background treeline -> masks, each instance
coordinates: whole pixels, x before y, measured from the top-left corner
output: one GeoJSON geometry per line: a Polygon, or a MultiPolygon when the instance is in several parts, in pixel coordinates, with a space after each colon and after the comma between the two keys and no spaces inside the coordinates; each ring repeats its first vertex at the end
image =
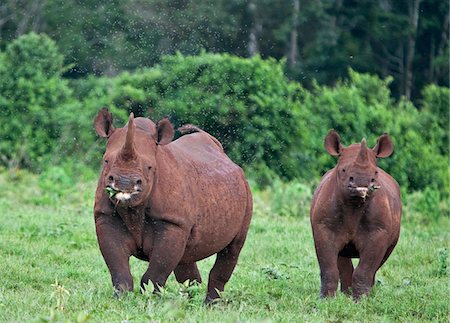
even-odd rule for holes
{"type": "Polygon", "coordinates": [[[383,79],[389,76],[394,77],[389,86],[394,97],[404,96],[418,103],[425,86],[432,83],[448,87],[448,45],[449,1],[441,0],[293,0],[288,1],[270,0],[94,0],[78,1],[56,0],[1,0],[0,5],[0,48],[4,48],[14,39],[31,31],[48,34],[57,44],[65,58],[65,63],[72,67],[66,71],[66,76],[73,78],[90,74],[115,76],[123,71],[152,66],[160,62],[163,55],[174,54],[178,51],[186,55],[197,55],[204,49],[209,52],[228,53],[243,57],[249,57],[259,54],[264,58],[273,57],[277,59],[287,57],[286,71],[288,76],[310,89],[316,79],[320,84],[330,85],[347,76],[348,66],[358,71],[377,75],[383,79]]]}
{"type": "Polygon", "coordinates": [[[226,151],[235,161],[246,168],[251,177],[261,185],[269,184],[278,177],[285,180],[300,179],[305,182],[316,181],[335,161],[323,150],[323,139],[330,128],[335,128],[347,145],[365,136],[372,147],[380,133],[389,132],[394,140],[395,152],[393,157],[380,161],[381,166],[393,174],[404,190],[433,190],[429,197],[440,199],[449,195],[448,169],[449,140],[448,127],[449,88],[430,85],[423,88],[421,100],[416,104],[406,99],[394,100],[389,85],[392,81],[392,77],[382,78],[348,69],[346,78],[339,81],[332,87],[313,82],[309,90],[284,75],[285,62],[258,57],[242,58],[225,54],[214,54],[203,52],[196,56],[175,55],[162,57],[160,64],[150,68],[122,73],[114,77],[90,77],[85,79],[67,80],[61,76],[66,69],[63,56],[48,36],[31,33],[12,41],[0,55],[0,162],[6,169],[27,168],[33,171],[43,171],[54,177],[50,183],[66,178],[70,172],[97,173],[103,148],[103,142],[97,139],[92,128],[92,120],[100,107],[107,106],[113,111],[117,127],[124,124],[130,111],[139,116],[149,116],[156,120],[168,114],[176,127],[186,123],[198,124],[222,141],[226,151]]]}

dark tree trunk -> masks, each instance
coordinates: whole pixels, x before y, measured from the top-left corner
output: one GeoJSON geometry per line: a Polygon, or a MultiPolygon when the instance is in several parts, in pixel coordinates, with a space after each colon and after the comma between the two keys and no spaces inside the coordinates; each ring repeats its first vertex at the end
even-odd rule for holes
{"type": "Polygon", "coordinates": [[[288,57],[288,61],[290,66],[293,67],[297,64],[298,56],[298,20],[300,9],[300,0],[293,0],[293,6],[292,27],[290,37],[289,53],[288,57]]]}
{"type": "Polygon", "coordinates": [[[23,9],[23,13],[22,17],[18,23],[16,30],[16,37],[20,36],[31,31],[39,32],[41,23],[42,9],[44,5],[44,0],[33,0],[23,9]]]}
{"type": "Polygon", "coordinates": [[[408,42],[406,56],[405,70],[404,93],[405,97],[409,100],[411,98],[411,94],[413,82],[413,71],[412,71],[415,52],[416,38],[418,26],[419,14],[419,10],[420,4],[422,0],[415,0],[409,4],[409,23],[411,31],[408,37],[408,42]]]}
{"type": "Polygon", "coordinates": [[[250,57],[257,55],[258,53],[259,55],[259,49],[258,38],[262,30],[262,26],[257,16],[257,5],[255,1],[250,1],[248,5],[248,9],[251,22],[250,33],[249,31],[248,53],[250,57]]]}

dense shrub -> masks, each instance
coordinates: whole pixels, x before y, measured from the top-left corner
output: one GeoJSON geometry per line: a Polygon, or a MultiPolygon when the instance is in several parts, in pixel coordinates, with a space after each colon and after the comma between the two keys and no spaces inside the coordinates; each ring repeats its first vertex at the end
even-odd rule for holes
{"type": "Polygon", "coordinates": [[[12,167],[17,166],[37,170],[64,164],[64,171],[71,174],[84,173],[82,164],[97,167],[102,151],[102,140],[96,138],[92,124],[94,116],[102,106],[108,106],[113,113],[117,127],[123,125],[130,110],[138,116],[148,116],[156,120],[168,114],[176,127],[189,122],[198,125],[218,138],[231,158],[246,168],[248,173],[261,186],[272,184],[278,178],[292,180],[315,181],[336,162],[323,148],[323,139],[329,129],[334,128],[340,133],[343,143],[347,145],[366,138],[371,146],[375,145],[376,138],[384,132],[391,133],[396,150],[392,157],[380,161],[380,166],[392,173],[404,190],[422,190],[428,187],[442,198],[449,196],[448,167],[448,116],[449,90],[432,85],[424,89],[422,103],[418,108],[405,99],[394,103],[389,88],[390,78],[383,80],[375,76],[349,71],[349,79],[340,81],[334,87],[315,85],[312,90],[303,89],[298,83],[290,82],[283,74],[284,62],[256,57],[245,59],[223,54],[202,53],[198,56],[168,55],[154,68],[124,73],[114,78],[94,77],[68,82],[61,78],[63,60],[52,40],[45,36],[32,33],[19,38],[0,53],[0,161],[3,166],[12,167]]]}
{"type": "MultiPolygon", "coordinates": [[[[379,159],[379,165],[391,173],[401,185],[404,190],[409,189],[416,190],[431,186],[443,191],[445,195],[449,193],[447,157],[441,152],[443,133],[441,126],[437,124],[442,116],[435,112],[428,111],[428,106],[420,111],[414,107],[411,102],[402,100],[397,103],[392,101],[388,85],[391,79],[382,80],[375,76],[357,73],[350,70],[348,80],[343,81],[332,87],[320,86],[316,85],[313,91],[303,91],[301,101],[303,117],[308,127],[301,129],[300,136],[305,144],[299,148],[302,153],[302,157],[304,169],[301,176],[305,178],[313,178],[335,164],[333,158],[327,154],[323,147],[323,139],[330,128],[335,128],[339,133],[345,146],[360,141],[365,136],[370,146],[374,146],[378,136],[385,132],[391,135],[395,147],[393,156],[386,159],[379,159]],[[427,128],[426,124],[432,125],[427,128]]],[[[444,97],[449,95],[448,91],[437,88],[433,92],[429,90],[426,102],[445,101],[444,97]]]]}
{"type": "Polygon", "coordinates": [[[259,57],[246,59],[230,56],[203,53],[199,56],[184,56],[180,54],[164,57],[158,67],[133,74],[126,73],[118,77],[113,102],[118,107],[123,107],[138,114],[147,114],[156,119],[168,115],[177,126],[187,123],[195,123],[218,138],[231,158],[241,165],[247,165],[262,162],[279,175],[285,178],[292,178],[296,175],[295,162],[291,157],[296,139],[295,133],[298,126],[298,107],[295,103],[295,97],[300,87],[295,83],[289,82],[283,73],[283,64],[272,59],[263,60],[259,57]]]}
{"type": "Polygon", "coordinates": [[[0,54],[0,119],[1,123],[0,132],[0,155],[2,164],[12,167],[28,167],[34,169],[38,168],[51,153],[54,147],[55,142],[60,135],[56,110],[63,109],[70,99],[70,91],[66,82],[59,77],[63,69],[63,56],[59,54],[54,42],[46,36],[32,33],[23,36],[8,45],[5,51],[0,54]]]}

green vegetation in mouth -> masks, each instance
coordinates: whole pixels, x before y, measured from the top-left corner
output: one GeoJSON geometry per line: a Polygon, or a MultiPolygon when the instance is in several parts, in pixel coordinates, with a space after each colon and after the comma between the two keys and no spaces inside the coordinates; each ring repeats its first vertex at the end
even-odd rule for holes
{"type": "Polygon", "coordinates": [[[112,198],[120,191],[113,189],[115,188],[110,187],[106,187],[105,190],[111,199],[112,198]]]}
{"type": "Polygon", "coordinates": [[[370,186],[369,189],[369,191],[373,192],[374,191],[382,187],[380,186],[370,186]]]}

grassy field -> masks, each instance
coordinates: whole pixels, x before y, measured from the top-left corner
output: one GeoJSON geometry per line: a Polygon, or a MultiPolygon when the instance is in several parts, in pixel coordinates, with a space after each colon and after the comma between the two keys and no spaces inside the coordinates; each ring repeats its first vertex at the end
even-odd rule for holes
{"type": "MultiPolygon", "coordinates": [[[[95,182],[82,183],[60,196],[58,190],[49,190],[39,186],[37,178],[29,175],[12,180],[2,174],[0,181],[2,187],[0,225],[0,322],[51,321],[88,321],[127,322],[184,320],[191,321],[273,321],[277,322],[300,321],[449,321],[448,243],[449,219],[446,215],[432,221],[422,218],[406,206],[400,240],[390,259],[378,273],[376,286],[368,298],[356,304],[340,293],[335,299],[320,300],[318,296],[320,283],[307,210],[310,193],[302,186],[298,187],[299,201],[286,199],[283,211],[279,206],[282,195],[274,190],[255,192],[255,211],[247,242],[241,254],[239,263],[219,303],[210,309],[203,306],[206,284],[190,287],[177,284],[172,275],[161,296],[142,294],[137,290],[118,299],[114,299],[109,275],[98,248],[95,235],[92,208],[95,182]],[[293,208],[300,216],[283,215],[293,208]]],[[[136,284],[146,268],[146,262],[132,259],[132,271],[136,284]]],[[[210,258],[199,263],[202,276],[205,281],[214,259],[210,258]]]]}

